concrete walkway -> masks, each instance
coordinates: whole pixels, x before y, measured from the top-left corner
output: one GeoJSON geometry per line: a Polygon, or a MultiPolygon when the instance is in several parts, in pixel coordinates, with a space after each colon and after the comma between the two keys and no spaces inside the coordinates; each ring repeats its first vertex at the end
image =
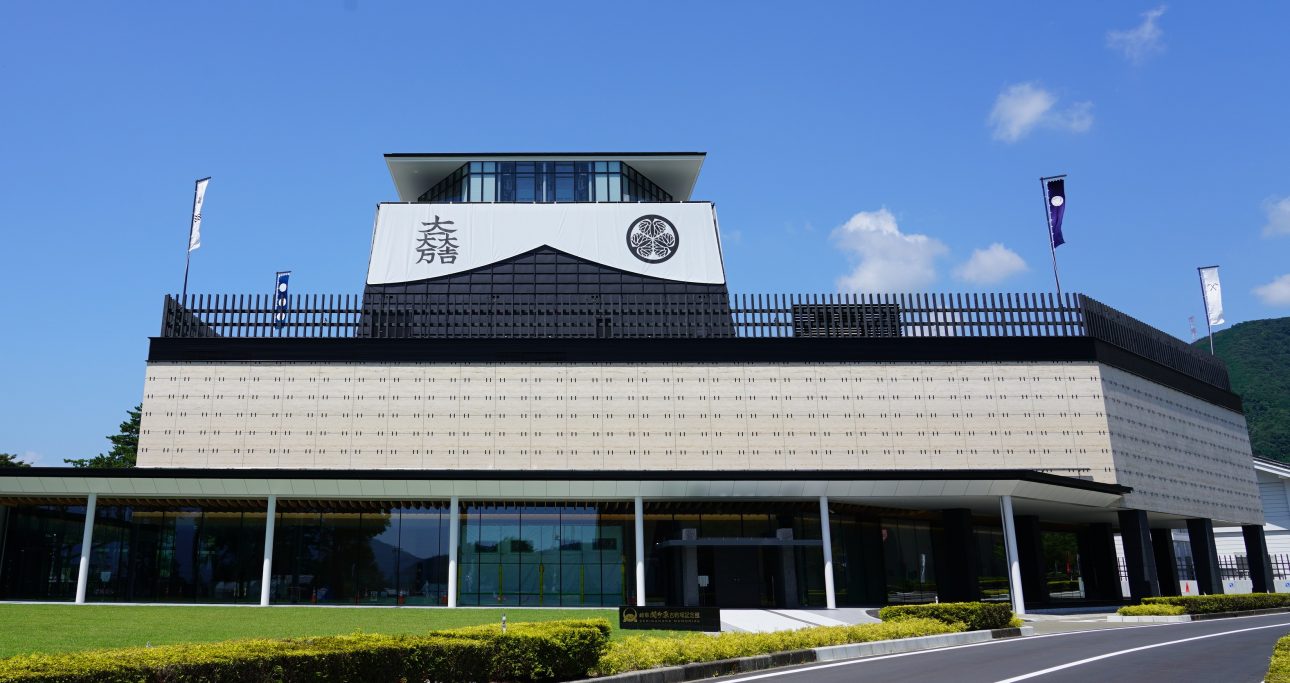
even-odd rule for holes
{"type": "Polygon", "coordinates": [[[721,609],[721,623],[722,631],[738,632],[768,632],[800,629],[816,626],[834,626],[878,622],[863,608],[842,608],[833,610],[821,609],[777,609],[773,610],[751,609],[721,609]]]}

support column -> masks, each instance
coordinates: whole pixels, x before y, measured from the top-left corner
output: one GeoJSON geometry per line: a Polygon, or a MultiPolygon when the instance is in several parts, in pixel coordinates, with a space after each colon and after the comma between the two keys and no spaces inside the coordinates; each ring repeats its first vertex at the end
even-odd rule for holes
{"type": "Polygon", "coordinates": [[[1257,593],[1273,592],[1274,588],[1274,579],[1270,559],[1268,555],[1263,525],[1243,525],[1242,530],[1247,554],[1247,558],[1252,586],[1252,592],[1257,593]]]}
{"type": "Polygon", "coordinates": [[[1131,599],[1136,602],[1145,597],[1160,596],[1160,591],[1150,534],[1149,523],[1146,512],[1142,510],[1120,510],[1118,514],[1126,564],[1131,599]]]}
{"type": "Polygon", "coordinates": [[[939,598],[945,602],[972,602],[980,599],[978,550],[972,522],[972,511],[968,509],[948,509],[942,511],[942,526],[943,542],[938,567],[944,567],[943,571],[938,570],[937,578],[939,598]]]}
{"type": "Polygon", "coordinates": [[[92,547],[93,530],[97,499],[97,493],[90,493],[87,498],[84,527],[81,548],[75,603],[83,605],[86,601],[88,583],[90,558],[92,547]]]}
{"type": "Polygon", "coordinates": [[[460,523],[459,498],[455,495],[450,498],[449,531],[449,548],[447,574],[448,587],[447,592],[447,606],[451,608],[457,607],[457,569],[460,523]]]}
{"type": "Polygon", "coordinates": [[[1024,591],[1031,603],[1048,603],[1048,590],[1045,558],[1043,553],[1042,534],[1039,517],[1030,515],[1018,515],[1014,522],[1019,563],[1024,591]]]}
{"type": "Polygon", "coordinates": [[[1187,526],[1198,587],[1198,593],[1202,595],[1220,594],[1224,592],[1218,560],[1212,520],[1200,518],[1187,519],[1187,526]]]}
{"type": "Polygon", "coordinates": [[[1118,601],[1122,599],[1114,541],[1114,534],[1112,525],[1108,523],[1090,523],[1077,534],[1081,571],[1086,598],[1090,600],[1118,601]]]}
{"type": "Polygon", "coordinates": [[[260,606],[270,606],[272,570],[272,566],[276,520],[276,495],[268,495],[264,544],[262,572],[260,606]]]}
{"type": "Polygon", "coordinates": [[[646,604],[645,584],[644,531],[644,519],[643,500],[642,496],[636,496],[634,503],[635,564],[636,606],[643,608],[646,604]]]}
{"type": "Polygon", "coordinates": [[[833,567],[833,562],[828,503],[827,495],[819,497],[821,524],[821,534],[823,550],[824,568],[824,580],[826,603],[826,609],[836,609],[836,602],[833,567]]]}
{"type": "Polygon", "coordinates": [[[1013,610],[1018,615],[1025,615],[1025,601],[1017,548],[1016,533],[1011,496],[1004,495],[1000,499],[1002,523],[1008,567],[1009,589],[1013,610]]]}
{"type": "Polygon", "coordinates": [[[1171,529],[1152,529],[1150,533],[1158,581],[1162,596],[1176,596],[1181,595],[1180,585],[1178,577],[1176,557],[1171,529]]]}

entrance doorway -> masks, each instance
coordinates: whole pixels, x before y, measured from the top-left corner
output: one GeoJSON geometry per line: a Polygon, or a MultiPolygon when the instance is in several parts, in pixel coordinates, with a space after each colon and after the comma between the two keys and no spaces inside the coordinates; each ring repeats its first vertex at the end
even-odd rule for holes
{"type": "Polygon", "coordinates": [[[807,564],[822,565],[822,543],[818,540],[800,540],[768,538],[696,538],[659,543],[668,570],[667,603],[688,606],[713,606],[733,608],[795,608],[810,604],[806,581],[798,579],[807,564]]]}

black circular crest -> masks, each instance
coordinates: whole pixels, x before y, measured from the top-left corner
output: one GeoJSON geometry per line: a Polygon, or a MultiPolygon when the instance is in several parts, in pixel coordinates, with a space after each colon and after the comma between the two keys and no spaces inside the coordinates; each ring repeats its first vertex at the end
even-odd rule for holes
{"type": "Polygon", "coordinates": [[[647,263],[662,263],[671,258],[676,252],[679,246],[679,233],[669,220],[659,215],[644,215],[632,221],[627,231],[626,240],[629,251],[638,259],[647,263]]]}

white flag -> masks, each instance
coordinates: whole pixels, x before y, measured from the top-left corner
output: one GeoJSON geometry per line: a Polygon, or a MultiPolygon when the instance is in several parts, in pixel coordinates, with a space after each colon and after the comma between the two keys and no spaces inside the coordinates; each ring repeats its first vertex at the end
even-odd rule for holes
{"type": "Polygon", "coordinates": [[[1198,268],[1202,286],[1205,305],[1208,317],[1208,322],[1211,326],[1224,324],[1223,307],[1221,293],[1221,287],[1217,266],[1198,268]]]}
{"type": "Polygon", "coordinates": [[[201,245],[200,239],[201,219],[201,214],[205,191],[210,178],[209,177],[196,181],[196,186],[188,252],[198,249],[201,245]]]}

